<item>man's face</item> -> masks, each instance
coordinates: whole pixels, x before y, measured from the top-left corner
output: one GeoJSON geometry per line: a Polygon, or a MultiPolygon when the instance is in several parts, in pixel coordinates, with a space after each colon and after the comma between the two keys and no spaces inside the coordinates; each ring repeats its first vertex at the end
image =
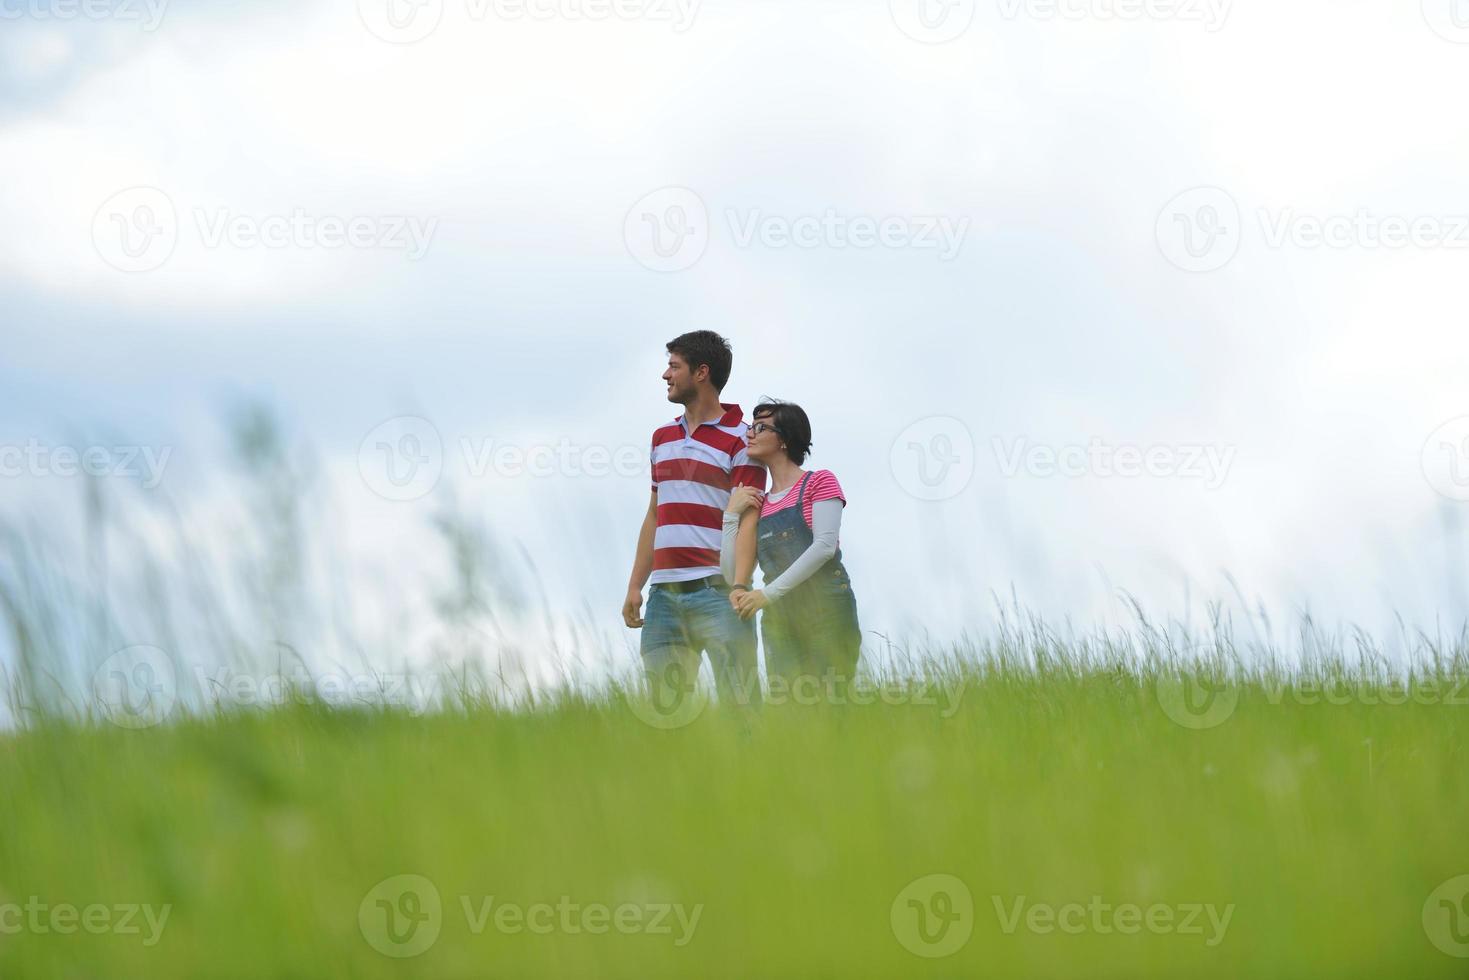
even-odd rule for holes
{"type": "Polygon", "coordinates": [[[685,360],[679,354],[670,354],[667,368],[662,376],[667,386],[667,397],[670,402],[686,405],[696,399],[697,391],[694,375],[685,360]]]}

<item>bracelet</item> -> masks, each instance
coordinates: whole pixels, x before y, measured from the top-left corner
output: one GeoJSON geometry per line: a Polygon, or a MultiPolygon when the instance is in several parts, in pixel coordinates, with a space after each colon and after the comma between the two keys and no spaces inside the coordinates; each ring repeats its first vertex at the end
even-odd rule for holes
{"type": "Polygon", "coordinates": [[[731,586],[731,591],[739,590],[748,591],[753,591],[752,586],[740,583],[731,586]]]}

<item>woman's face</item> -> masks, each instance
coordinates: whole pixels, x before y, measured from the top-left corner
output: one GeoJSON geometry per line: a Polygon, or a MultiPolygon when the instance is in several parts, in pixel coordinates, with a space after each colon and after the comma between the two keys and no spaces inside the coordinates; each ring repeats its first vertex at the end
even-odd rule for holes
{"type": "Polygon", "coordinates": [[[755,462],[766,463],[781,452],[781,438],[774,428],[773,418],[767,416],[756,418],[747,429],[746,440],[748,457],[755,462]]]}

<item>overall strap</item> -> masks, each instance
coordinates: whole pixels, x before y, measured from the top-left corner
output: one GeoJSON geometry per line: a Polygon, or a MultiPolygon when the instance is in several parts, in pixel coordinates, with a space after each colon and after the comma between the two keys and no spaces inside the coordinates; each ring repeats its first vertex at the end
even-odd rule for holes
{"type": "Polygon", "coordinates": [[[800,481],[798,488],[798,497],[796,505],[796,511],[802,522],[804,522],[804,512],[803,508],[805,484],[812,474],[808,471],[800,481]]]}

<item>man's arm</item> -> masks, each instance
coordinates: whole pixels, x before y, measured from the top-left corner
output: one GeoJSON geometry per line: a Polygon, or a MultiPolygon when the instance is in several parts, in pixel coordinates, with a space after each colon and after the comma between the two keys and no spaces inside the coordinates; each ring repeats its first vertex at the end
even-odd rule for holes
{"type": "Polygon", "coordinates": [[[751,583],[756,563],[756,531],[768,475],[765,467],[750,463],[743,441],[731,458],[731,487],[736,493],[740,487],[748,487],[758,492],[754,505],[740,511],[740,520],[735,545],[733,579],[727,582],[731,585],[751,583]]]}
{"type": "Polygon", "coordinates": [[[654,558],[654,543],[657,524],[657,494],[655,489],[650,496],[650,503],[641,528],[623,609],[623,618],[627,627],[636,629],[643,626],[644,621],[640,614],[642,603],[642,590],[653,570],[654,558]]]}
{"type": "Polygon", "coordinates": [[[756,532],[759,519],[759,511],[753,507],[737,513],[727,512],[723,514],[720,559],[721,576],[730,587],[749,587],[757,557],[756,532]]]}
{"type": "Polygon", "coordinates": [[[749,508],[741,515],[735,543],[734,578],[728,585],[752,583],[756,561],[757,543],[757,528],[760,514],[758,508],[749,508]]]}

